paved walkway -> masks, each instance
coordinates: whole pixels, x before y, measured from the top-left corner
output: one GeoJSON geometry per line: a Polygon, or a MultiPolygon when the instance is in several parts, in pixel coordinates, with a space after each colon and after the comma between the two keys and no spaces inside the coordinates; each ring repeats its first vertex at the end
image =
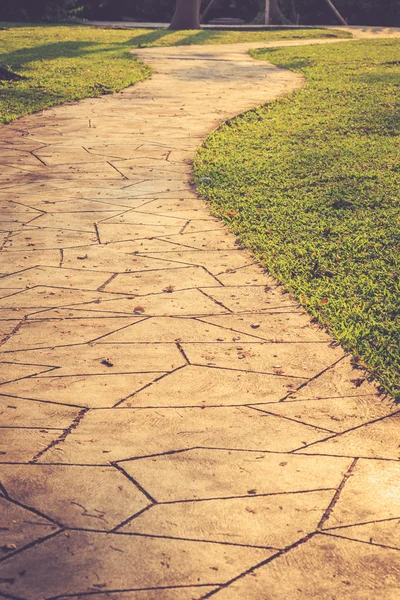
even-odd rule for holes
{"type": "Polygon", "coordinates": [[[229,116],[302,86],[300,77],[249,57],[242,45],[141,50],[140,56],[155,67],[154,77],[119,94],[52,109],[0,129],[2,230],[0,317],[3,337],[0,455],[0,597],[27,600],[78,598],[89,600],[186,600],[215,597],[219,600],[356,599],[399,598],[400,585],[400,518],[399,409],[389,399],[383,399],[339,347],[313,325],[291,297],[270,278],[211,214],[192,186],[190,160],[205,134],[229,116]]]}

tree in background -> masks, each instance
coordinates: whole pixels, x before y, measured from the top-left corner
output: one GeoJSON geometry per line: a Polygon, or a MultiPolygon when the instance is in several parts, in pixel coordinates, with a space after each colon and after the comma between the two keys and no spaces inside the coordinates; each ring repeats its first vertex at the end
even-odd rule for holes
{"type": "Polygon", "coordinates": [[[173,30],[198,29],[200,28],[200,12],[201,0],[176,0],[176,6],[174,15],[169,28],[173,30]]]}

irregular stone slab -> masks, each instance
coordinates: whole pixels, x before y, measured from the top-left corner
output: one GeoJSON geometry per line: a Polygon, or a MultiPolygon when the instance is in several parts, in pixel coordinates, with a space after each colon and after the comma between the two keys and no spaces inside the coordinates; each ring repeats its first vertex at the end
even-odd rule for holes
{"type": "Polygon", "coordinates": [[[245,545],[262,547],[285,548],[301,537],[314,531],[332,499],[334,490],[263,497],[236,498],[188,502],[154,506],[123,527],[121,531],[163,535],[168,537],[229,543],[239,543],[245,545]]]}
{"type": "Polygon", "coordinates": [[[206,284],[217,284],[216,280],[203,269],[198,267],[186,267],[182,266],[175,269],[164,269],[138,273],[120,274],[103,288],[108,292],[115,292],[125,294],[131,294],[144,295],[152,293],[160,293],[166,290],[172,292],[176,290],[201,287],[206,284]]]}
{"type": "MultiPolygon", "coordinates": [[[[147,407],[154,406],[198,406],[202,407],[217,406],[247,405],[252,403],[279,402],[292,388],[294,379],[281,376],[220,369],[194,366],[190,365],[173,373],[128,399],[121,406],[147,407]]],[[[307,380],[296,380],[296,386],[301,381],[307,380]]]]}
{"type": "MultiPolygon", "coordinates": [[[[215,275],[222,273],[231,268],[239,268],[255,261],[248,253],[241,250],[207,251],[175,251],[167,254],[168,259],[185,264],[189,264],[202,266],[215,275]]],[[[148,256],[154,258],[166,258],[165,254],[156,252],[148,256]]]]}
{"type": "Polygon", "coordinates": [[[108,295],[100,293],[77,289],[62,288],[47,286],[38,286],[33,289],[29,289],[0,300],[0,308],[10,308],[16,305],[20,308],[24,308],[35,309],[57,307],[86,303],[84,304],[111,298],[108,295]]]}
{"type": "Polygon", "coordinates": [[[259,404],[256,408],[275,414],[291,418],[297,421],[323,428],[333,432],[343,432],[353,427],[357,427],[384,416],[397,412],[399,408],[391,401],[380,400],[375,396],[359,396],[361,397],[339,398],[324,400],[310,400],[291,402],[286,401],[273,406],[259,404]]]}
{"type": "Polygon", "coordinates": [[[102,338],[100,342],[106,344],[110,342],[126,343],[141,342],[166,342],[170,343],[177,342],[235,342],[244,341],[251,342],[257,340],[250,335],[243,334],[232,331],[201,322],[195,318],[175,317],[153,317],[110,334],[102,338]]]}
{"type": "Polygon", "coordinates": [[[90,271],[88,272],[83,270],[48,267],[41,266],[36,268],[29,268],[4,277],[0,281],[0,285],[6,287],[13,287],[28,288],[40,286],[48,286],[66,288],[76,288],[79,280],[79,288],[83,290],[96,290],[110,278],[107,272],[90,271]]]}
{"type": "Polygon", "coordinates": [[[291,308],[296,308],[298,303],[280,288],[271,288],[263,286],[232,286],[234,287],[212,288],[203,288],[203,291],[234,312],[267,312],[273,310],[279,310],[291,308]]]}
{"type": "Polygon", "coordinates": [[[343,354],[343,350],[339,348],[332,349],[326,344],[266,343],[246,343],[232,344],[215,344],[209,343],[205,344],[185,343],[183,348],[191,364],[210,366],[254,372],[275,374],[303,378],[311,378],[327,367],[331,361],[337,359],[343,354]]]}
{"type": "Polygon", "coordinates": [[[375,458],[400,459],[400,450],[398,440],[398,433],[397,429],[400,422],[400,415],[399,412],[391,416],[386,417],[370,424],[366,424],[349,432],[341,434],[311,446],[301,451],[310,454],[319,454],[343,456],[366,457],[375,458]]]}
{"type": "Polygon", "coordinates": [[[323,373],[317,378],[311,381],[290,397],[294,400],[303,399],[312,399],[374,395],[378,393],[377,387],[366,379],[364,371],[356,368],[353,364],[351,357],[346,356],[336,364],[323,373]]]}
{"type": "Polygon", "coordinates": [[[235,600],[239,598],[250,598],[254,600],[265,600],[265,589],[275,600],[302,600],[306,598],[339,598],[343,600],[383,598],[390,600],[398,598],[398,582],[400,567],[400,555],[397,551],[329,536],[315,536],[314,538],[279,557],[215,594],[216,600],[235,600]]]}
{"type": "Polygon", "coordinates": [[[72,148],[55,146],[55,147],[48,146],[38,150],[34,153],[47,165],[52,166],[64,165],[68,166],[75,163],[80,165],[84,164],[100,162],[104,165],[104,159],[87,151],[85,148],[73,147],[72,148]]]}
{"type": "Polygon", "coordinates": [[[72,404],[76,406],[94,408],[112,407],[122,401],[160,377],[164,373],[157,372],[153,373],[124,374],[91,375],[65,376],[33,377],[5,385],[1,389],[4,393],[26,398],[41,400],[58,404],[72,404]]]}
{"type": "MultiPolygon", "coordinates": [[[[0,395],[0,418],[2,426],[17,427],[26,427],[46,429],[55,427],[61,429],[67,429],[73,422],[79,413],[79,409],[75,407],[63,406],[45,402],[39,402],[18,398],[11,396],[0,395]]],[[[0,388],[5,393],[6,388],[0,388]]]]}
{"type": "MultiPolygon", "coordinates": [[[[116,225],[123,224],[130,224],[132,225],[131,229],[136,229],[136,226],[141,225],[154,227],[154,234],[157,234],[159,227],[171,228],[173,231],[177,229],[181,230],[186,225],[187,219],[170,216],[165,216],[153,213],[152,214],[148,214],[139,210],[127,210],[117,216],[105,218],[101,223],[105,225],[112,224],[116,225]]],[[[119,227],[114,229],[119,232],[119,227]]]]}
{"type": "Polygon", "coordinates": [[[64,346],[75,344],[80,344],[93,342],[109,333],[131,325],[139,320],[134,318],[124,319],[116,318],[118,319],[107,318],[109,319],[81,319],[79,322],[66,319],[55,321],[49,321],[43,320],[23,323],[19,329],[10,338],[3,346],[5,351],[64,346]]]}
{"type": "Polygon", "coordinates": [[[0,385],[9,382],[28,377],[37,374],[52,371],[54,367],[53,365],[37,364],[26,364],[4,360],[0,362],[0,385]]]}
{"type": "MultiPolygon", "coordinates": [[[[54,523],[0,496],[0,529],[1,533],[0,550],[0,561],[10,556],[17,551],[37,540],[48,536],[55,532],[58,528],[54,523]]],[[[8,467],[3,465],[1,468],[1,479],[3,479],[3,469],[8,467]]]]}
{"type": "MultiPolygon", "coordinates": [[[[99,231],[101,243],[106,244],[113,242],[117,242],[124,241],[124,242],[144,239],[156,236],[162,236],[171,233],[178,233],[183,226],[182,222],[174,226],[172,224],[166,225],[144,225],[120,224],[116,226],[107,222],[99,224],[99,231]]],[[[174,249],[173,245],[170,250],[174,249]]]]}
{"type": "Polygon", "coordinates": [[[112,467],[97,467],[36,465],[2,465],[0,469],[0,478],[9,496],[14,500],[41,512],[63,526],[108,531],[148,505],[149,501],[141,491],[119,471],[112,467]]]}
{"type": "Polygon", "coordinates": [[[268,550],[195,542],[116,534],[73,531],[66,536],[61,534],[31,549],[0,566],[0,591],[16,595],[26,595],[33,600],[42,600],[44,588],[49,596],[81,594],[98,589],[102,592],[116,590],[128,590],[152,587],[205,584],[218,584],[238,575],[242,571],[267,558],[273,553],[268,550]],[[141,555],[147,557],[139,569],[131,567],[141,555]],[[82,568],[86,577],[82,580],[82,568]]]}
{"type": "Polygon", "coordinates": [[[27,362],[31,359],[40,364],[45,358],[50,359],[57,367],[57,376],[82,374],[97,375],[123,373],[166,372],[186,364],[185,360],[176,346],[171,344],[152,345],[148,344],[132,344],[129,348],[123,344],[109,344],[105,345],[94,344],[75,347],[61,347],[50,350],[29,350],[10,353],[15,361],[27,362]]]}
{"type": "Polygon", "coordinates": [[[203,250],[235,249],[235,241],[232,235],[228,232],[222,230],[219,228],[214,230],[215,224],[213,222],[202,225],[205,230],[197,233],[186,232],[176,235],[162,235],[162,239],[182,244],[193,249],[203,250]]]}
{"type": "Polygon", "coordinates": [[[294,311],[293,312],[273,313],[260,313],[214,317],[208,317],[204,319],[207,322],[255,336],[266,341],[279,342],[300,342],[304,343],[315,342],[320,342],[331,343],[331,338],[315,326],[311,325],[309,316],[294,311]]]}
{"type": "Polygon", "coordinates": [[[342,527],[387,519],[392,519],[400,516],[400,464],[391,461],[359,460],[341,492],[340,496],[323,528],[342,527]],[[375,501],[371,503],[371,490],[375,501]]]}
{"type": "Polygon", "coordinates": [[[88,413],[77,429],[72,432],[58,449],[50,449],[46,454],[46,462],[101,464],[111,461],[162,453],[199,446],[232,449],[267,450],[287,452],[293,449],[324,437],[326,433],[310,427],[264,414],[244,407],[231,407],[227,408],[143,409],[122,409],[98,410],[88,413]],[[98,431],[103,432],[102,437],[98,437],[98,431]]]}
{"type": "Polygon", "coordinates": [[[82,246],[86,244],[94,244],[98,241],[95,233],[81,232],[59,229],[44,228],[42,229],[26,229],[22,232],[18,232],[11,235],[5,244],[4,249],[6,250],[19,251],[37,249],[52,249],[82,246]]]}
{"type": "Polygon", "coordinates": [[[89,270],[101,268],[112,273],[117,272],[131,272],[149,270],[165,269],[177,267],[177,263],[164,256],[158,258],[137,256],[135,247],[132,243],[126,242],[113,245],[93,246],[76,249],[67,249],[64,253],[64,266],[69,267],[89,270]]]}
{"type": "Polygon", "coordinates": [[[101,222],[105,219],[111,218],[120,214],[121,210],[115,210],[112,212],[104,212],[96,211],[96,209],[92,203],[90,212],[83,212],[82,210],[78,212],[56,212],[54,215],[52,210],[47,214],[40,217],[35,220],[35,225],[42,227],[75,231],[86,232],[90,233],[95,232],[95,224],[101,222]]]}
{"type": "Polygon", "coordinates": [[[50,250],[42,250],[38,251],[6,251],[8,252],[3,251],[0,255],[0,271],[3,273],[14,273],[20,270],[41,265],[46,266],[59,267],[61,259],[60,251],[52,249],[50,250]]]}
{"type": "Polygon", "coordinates": [[[1,429],[0,446],[0,463],[29,462],[39,453],[49,446],[51,443],[59,438],[63,432],[61,429],[36,429],[12,427],[8,428],[4,427],[1,429]]]}
{"type": "Polygon", "coordinates": [[[226,286],[233,286],[254,285],[275,286],[276,282],[259,264],[253,264],[242,268],[228,270],[224,273],[221,273],[218,277],[221,282],[226,286]]]}
{"type": "Polygon", "coordinates": [[[280,454],[212,449],[194,449],[172,454],[122,462],[120,466],[145,488],[147,492],[159,502],[169,502],[240,496],[275,494],[337,488],[340,484],[344,474],[351,464],[351,459],[340,458],[299,456],[291,454],[280,454]]]}
{"type": "Polygon", "coordinates": [[[140,306],[143,310],[142,314],[146,316],[175,316],[179,315],[186,316],[208,315],[226,313],[227,310],[206,296],[196,289],[168,292],[125,299],[107,300],[103,302],[89,303],[84,304],[86,309],[96,309],[124,314],[132,314],[135,307],[140,306]]]}

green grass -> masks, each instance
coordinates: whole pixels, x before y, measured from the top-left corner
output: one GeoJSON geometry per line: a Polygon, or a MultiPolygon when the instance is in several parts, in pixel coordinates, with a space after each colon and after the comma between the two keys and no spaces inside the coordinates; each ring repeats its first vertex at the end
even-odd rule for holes
{"type": "Polygon", "coordinates": [[[273,40],[324,37],[341,37],[349,35],[343,32],[330,30],[289,30],[266,32],[224,32],[194,31],[174,32],[166,30],[120,30],[93,28],[86,26],[54,26],[0,23],[0,27],[8,27],[8,30],[0,30],[0,65],[27,78],[19,81],[0,81],[0,123],[8,123],[23,115],[30,114],[55,105],[120,90],[138,82],[150,75],[150,69],[128,52],[138,46],[167,46],[174,45],[230,43],[249,41],[269,41],[273,40]]]}
{"type": "Polygon", "coordinates": [[[343,43],[337,45],[271,49],[251,52],[254,56],[302,73],[306,79],[306,87],[265,107],[249,112],[231,121],[210,136],[196,157],[195,170],[202,195],[210,200],[213,212],[223,218],[242,241],[322,325],[376,377],[385,390],[400,400],[400,212],[399,207],[400,175],[399,133],[400,117],[398,99],[400,80],[399,44],[397,39],[343,43]],[[210,178],[212,182],[201,182],[200,178],[210,178]]]}

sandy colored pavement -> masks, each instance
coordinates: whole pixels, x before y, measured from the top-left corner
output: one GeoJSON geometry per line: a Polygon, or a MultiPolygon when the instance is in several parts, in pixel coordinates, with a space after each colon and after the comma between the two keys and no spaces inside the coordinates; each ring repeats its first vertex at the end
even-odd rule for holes
{"type": "Polygon", "coordinates": [[[400,410],[351,365],[351,359],[311,322],[299,307],[211,215],[191,183],[191,157],[206,134],[226,118],[302,86],[301,77],[250,58],[247,45],[150,49],[136,52],[154,67],[154,77],[118,94],[55,108],[0,128],[1,277],[0,318],[2,332],[0,418],[0,597],[21,600],[67,599],[104,600],[192,600],[215,596],[218,600],[397,599],[400,594],[400,410]]]}

